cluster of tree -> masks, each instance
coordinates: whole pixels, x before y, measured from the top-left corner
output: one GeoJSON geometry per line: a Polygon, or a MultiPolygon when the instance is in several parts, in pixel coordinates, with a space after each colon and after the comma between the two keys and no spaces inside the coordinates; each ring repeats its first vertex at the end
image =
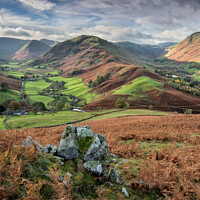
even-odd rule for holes
{"type": "Polygon", "coordinates": [[[200,63],[194,62],[188,64],[189,66],[188,65],[189,69],[193,68],[200,69],[200,63]]]}
{"type": "Polygon", "coordinates": [[[168,71],[163,69],[155,69],[155,73],[157,73],[162,76],[167,77],[165,76],[170,76],[171,74],[172,73],[168,71]]]}
{"type": "Polygon", "coordinates": [[[60,81],[54,81],[50,86],[45,89],[46,90],[55,90],[53,91],[57,90],[61,90],[65,89],[65,82],[64,81],[58,82],[60,81]]]}
{"type": "Polygon", "coordinates": [[[200,96],[200,82],[195,80],[193,80],[189,77],[187,77],[183,79],[175,78],[177,79],[172,79],[169,83],[170,86],[174,88],[194,95],[200,96]]]}
{"type": "Polygon", "coordinates": [[[88,83],[89,87],[95,87],[99,85],[109,79],[110,75],[110,73],[109,73],[105,76],[97,75],[99,76],[97,76],[95,81],[90,80],[88,83]]]}
{"type": "Polygon", "coordinates": [[[2,92],[7,90],[9,87],[7,82],[4,82],[0,83],[0,91],[2,91],[2,92]]]}
{"type": "Polygon", "coordinates": [[[10,67],[6,66],[4,66],[2,67],[1,65],[0,70],[1,71],[9,71],[10,67]]]}
{"type": "Polygon", "coordinates": [[[67,110],[71,110],[71,107],[74,106],[73,100],[71,101],[69,101],[67,97],[58,97],[54,99],[55,100],[51,102],[50,105],[50,106],[56,110],[56,111],[67,110]]]}
{"type": "Polygon", "coordinates": [[[17,110],[21,108],[21,104],[14,99],[9,99],[5,101],[0,104],[0,113],[6,111],[8,109],[13,110],[17,110]]]}
{"type": "Polygon", "coordinates": [[[118,108],[130,108],[130,107],[129,103],[124,100],[123,98],[118,98],[116,102],[115,103],[115,107],[118,108]]]}

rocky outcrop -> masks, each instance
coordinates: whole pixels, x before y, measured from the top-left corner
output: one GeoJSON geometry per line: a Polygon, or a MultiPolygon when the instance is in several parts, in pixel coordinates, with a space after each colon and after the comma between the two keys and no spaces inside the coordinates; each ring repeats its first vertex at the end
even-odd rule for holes
{"type": "Polygon", "coordinates": [[[24,146],[30,146],[35,145],[38,150],[43,152],[47,154],[51,154],[61,161],[61,165],[65,165],[65,161],[70,160],[77,159],[76,162],[78,163],[77,170],[81,171],[86,171],[98,177],[100,176],[104,177],[114,183],[121,184],[121,179],[119,174],[112,168],[110,168],[110,156],[115,157],[117,156],[109,153],[108,149],[108,145],[106,139],[103,135],[99,134],[94,134],[89,126],[81,127],[79,126],[75,127],[72,125],[67,125],[65,129],[62,134],[60,143],[58,148],[56,145],[47,144],[44,149],[37,141],[32,139],[30,136],[23,141],[22,144],[24,146]]]}

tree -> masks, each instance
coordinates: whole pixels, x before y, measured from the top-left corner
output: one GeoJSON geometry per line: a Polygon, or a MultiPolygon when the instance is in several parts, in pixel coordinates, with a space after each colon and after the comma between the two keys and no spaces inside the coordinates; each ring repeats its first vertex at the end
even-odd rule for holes
{"type": "Polygon", "coordinates": [[[35,107],[39,110],[46,110],[46,108],[43,102],[34,102],[32,105],[32,107],[35,107]]]}
{"type": "Polygon", "coordinates": [[[130,106],[128,102],[125,102],[125,100],[121,98],[118,98],[118,99],[115,104],[115,107],[118,108],[130,108],[130,106]]]}
{"type": "Polygon", "coordinates": [[[8,83],[4,82],[3,82],[1,83],[0,84],[0,91],[5,91],[9,88],[8,83]]]}
{"type": "Polygon", "coordinates": [[[21,106],[19,102],[15,101],[11,101],[9,104],[9,108],[13,110],[17,110],[20,109],[21,106]]]}
{"type": "Polygon", "coordinates": [[[64,105],[62,101],[60,100],[56,102],[55,108],[57,111],[61,111],[63,109],[64,105]]]}
{"type": "Polygon", "coordinates": [[[38,108],[36,107],[32,107],[32,112],[36,115],[38,111],[38,108]]]}
{"type": "Polygon", "coordinates": [[[64,110],[71,110],[71,105],[69,103],[65,103],[64,108],[64,110]]]}
{"type": "Polygon", "coordinates": [[[4,106],[0,105],[0,113],[6,110],[4,106]]]}

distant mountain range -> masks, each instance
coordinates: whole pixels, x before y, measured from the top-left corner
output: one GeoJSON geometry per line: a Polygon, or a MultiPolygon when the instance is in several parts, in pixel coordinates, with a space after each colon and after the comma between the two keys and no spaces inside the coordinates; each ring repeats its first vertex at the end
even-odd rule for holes
{"type": "MultiPolygon", "coordinates": [[[[11,59],[17,51],[30,41],[31,40],[25,40],[13,38],[4,37],[0,37],[0,59],[11,59]]],[[[51,47],[52,46],[58,43],[58,42],[50,40],[42,39],[40,41],[51,47]]]]}
{"type": "Polygon", "coordinates": [[[17,51],[12,58],[12,60],[19,61],[26,61],[36,58],[42,54],[46,52],[50,49],[50,46],[49,46],[44,43],[40,41],[34,40],[32,40],[26,44],[17,51]]]}
{"type": "Polygon", "coordinates": [[[177,44],[177,43],[170,42],[166,42],[164,43],[160,43],[156,46],[164,48],[177,44]]]}

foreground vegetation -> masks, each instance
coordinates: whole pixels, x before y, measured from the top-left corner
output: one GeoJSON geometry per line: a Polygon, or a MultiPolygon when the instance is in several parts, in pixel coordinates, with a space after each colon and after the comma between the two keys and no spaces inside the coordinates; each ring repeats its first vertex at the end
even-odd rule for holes
{"type": "Polygon", "coordinates": [[[75,124],[81,126],[88,124],[92,129],[94,133],[100,133],[106,137],[108,143],[109,151],[119,157],[117,158],[111,157],[111,166],[119,172],[123,181],[123,185],[111,184],[107,181],[101,184],[101,179],[95,179],[90,175],[82,177],[81,168],[76,168],[82,166],[76,160],[72,161],[66,161],[64,166],[61,166],[60,161],[49,155],[40,154],[33,148],[26,148],[13,145],[18,145],[29,135],[38,141],[44,146],[48,143],[59,145],[60,139],[64,126],[51,128],[14,130],[6,131],[0,131],[0,178],[2,184],[0,190],[0,198],[21,199],[54,199],[59,198],[80,200],[78,199],[125,199],[140,200],[144,199],[148,200],[157,199],[178,199],[185,200],[192,199],[199,200],[200,182],[199,169],[200,161],[199,152],[200,148],[199,144],[200,140],[199,127],[199,115],[172,115],[168,116],[131,116],[119,118],[104,119],[75,124]],[[122,187],[126,187],[129,194],[129,199],[122,192],[122,187]],[[69,184],[70,177],[65,172],[72,174],[73,183],[69,184]],[[59,180],[60,174],[64,177],[63,181],[59,180]],[[85,188],[79,188],[84,182],[85,188]],[[100,185],[94,189],[93,185],[100,185]]]}

